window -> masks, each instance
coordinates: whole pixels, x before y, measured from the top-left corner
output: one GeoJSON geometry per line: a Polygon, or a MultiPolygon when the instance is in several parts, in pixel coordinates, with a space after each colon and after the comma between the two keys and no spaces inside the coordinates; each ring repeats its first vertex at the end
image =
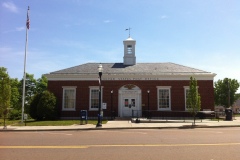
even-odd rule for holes
{"type": "MultiPolygon", "coordinates": [[[[91,110],[98,110],[99,106],[99,87],[93,87],[95,86],[91,87],[90,88],[90,99],[89,97],[90,101],[89,103],[90,109],[91,110]]],[[[102,94],[100,95],[103,95],[103,91],[102,89],[102,94]]]]}
{"type": "Polygon", "coordinates": [[[185,99],[185,110],[187,110],[187,101],[189,90],[189,86],[184,86],[184,93],[185,97],[184,95],[185,99]]]}
{"type": "Polygon", "coordinates": [[[128,99],[123,100],[125,101],[124,105],[125,103],[125,107],[129,107],[129,104],[128,99]]]}
{"type": "Polygon", "coordinates": [[[63,87],[63,101],[62,110],[67,110],[65,111],[71,110],[75,110],[76,94],[76,88],[78,87],[71,86],[69,87],[63,87]]]}
{"type": "Polygon", "coordinates": [[[161,86],[156,88],[158,88],[158,110],[171,110],[171,94],[170,90],[171,86],[161,86]]]}
{"type": "MultiPolygon", "coordinates": [[[[189,86],[184,86],[184,90],[185,100],[185,110],[189,110],[187,108],[187,102],[188,94],[190,89],[189,86]]],[[[197,88],[198,90],[198,85],[197,88]]]]}
{"type": "Polygon", "coordinates": [[[127,52],[128,54],[132,54],[132,45],[127,45],[127,52]]]}
{"type": "Polygon", "coordinates": [[[127,107],[132,108],[130,107],[135,107],[135,99],[124,99],[124,106],[127,107]]]}

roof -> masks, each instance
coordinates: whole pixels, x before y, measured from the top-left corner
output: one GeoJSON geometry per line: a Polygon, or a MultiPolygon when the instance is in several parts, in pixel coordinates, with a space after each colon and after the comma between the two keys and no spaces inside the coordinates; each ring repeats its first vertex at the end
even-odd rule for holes
{"type": "MultiPolygon", "coordinates": [[[[124,74],[130,74],[151,75],[172,74],[176,75],[195,74],[212,74],[212,73],[197,69],[177,64],[173,63],[138,63],[135,65],[131,65],[127,66],[122,63],[102,63],[103,69],[103,74],[115,74],[119,75],[124,74]]],[[[98,67],[99,63],[88,63],[84,64],[65,69],[49,73],[52,74],[94,74],[98,73],[98,67]]]]}

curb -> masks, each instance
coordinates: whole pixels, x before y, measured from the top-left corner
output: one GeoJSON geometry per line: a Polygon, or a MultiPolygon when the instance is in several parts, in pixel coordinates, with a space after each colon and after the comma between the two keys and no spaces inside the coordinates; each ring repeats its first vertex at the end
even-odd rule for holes
{"type": "Polygon", "coordinates": [[[63,129],[65,128],[55,129],[18,129],[0,129],[0,132],[33,132],[50,131],[81,131],[98,130],[119,130],[136,129],[187,129],[204,128],[219,128],[236,127],[240,127],[240,125],[228,125],[216,126],[198,125],[193,126],[191,125],[183,125],[185,126],[181,126],[163,127],[118,127],[94,128],[71,128],[63,129]]]}

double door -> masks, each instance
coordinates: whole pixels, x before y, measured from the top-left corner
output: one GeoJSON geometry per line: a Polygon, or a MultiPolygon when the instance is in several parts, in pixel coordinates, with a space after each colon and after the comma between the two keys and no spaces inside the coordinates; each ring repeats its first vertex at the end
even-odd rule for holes
{"type": "Polygon", "coordinates": [[[123,117],[131,117],[133,113],[134,116],[136,111],[137,113],[137,107],[138,109],[136,102],[136,98],[132,98],[127,97],[123,98],[123,102],[122,111],[123,117]]]}

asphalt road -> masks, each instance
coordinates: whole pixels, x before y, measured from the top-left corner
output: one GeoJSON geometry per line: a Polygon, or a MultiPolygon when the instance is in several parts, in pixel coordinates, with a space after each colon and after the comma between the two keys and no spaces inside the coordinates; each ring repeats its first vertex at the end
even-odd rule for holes
{"type": "Polygon", "coordinates": [[[158,160],[221,160],[240,160],[240,128],[200,128],[198,129],[167,129],[145,130],[111,130],[81,131],[35,132],[0,132],[0,159],[3,160],[56,160],[72,160],[76,159],[81,160],[110,160],[114,159],[127,160],[157,159],[158,160]]]}

